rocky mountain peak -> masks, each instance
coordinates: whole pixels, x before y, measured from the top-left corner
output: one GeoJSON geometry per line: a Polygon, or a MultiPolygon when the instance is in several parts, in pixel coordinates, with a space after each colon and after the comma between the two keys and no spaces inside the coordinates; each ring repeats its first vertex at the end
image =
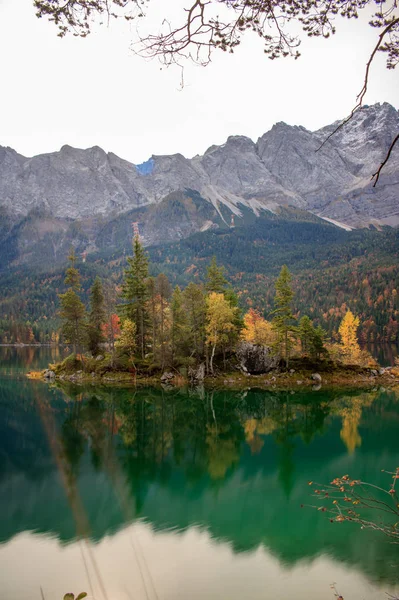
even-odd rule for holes
{"type": "Polygon", "coordinates": [[[35,207],[44,205],[53,217],[79,219],[97,215],[120,214],[146,205],[157,204],[170,194],[194,190],[221,212],[222,205],[239,215],[242,206],[256,212],[263,207],[291,204],[353,226],[362,226],[368,223],[394,224],[399,218],[398,196],[399,184],[399,152],[395,150],[377,188],[371,190],[370,177],[380,163],[393,137],[399,130],[399,112],[388,103],[364,107],[321,148],[321,144],[337,126],[338,122],[313,132],[301,126],[278,122],[255,143],[249,137],[238,135],[230,136],[222,146],[211,146],[204,155],[188,159],[179,153],[152,157],[140,165],[135,165],[96,146],[86,149],[79,149],[66,145],[57,152],[26,158],[7,148],[0,148],[0,203],[10,214],[25,215],[35,207]]]}

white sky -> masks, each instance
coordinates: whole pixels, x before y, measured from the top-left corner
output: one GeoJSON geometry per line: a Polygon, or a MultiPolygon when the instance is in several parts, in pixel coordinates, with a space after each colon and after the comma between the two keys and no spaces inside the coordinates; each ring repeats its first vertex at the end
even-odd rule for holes
{"type": "MultiPolygon", "coordinates": [[[[135,163],[143,162],[152,154],[168,154],[179,152],[188,157],[204,152],[210,145],[223,143],[229,135],[243,134],[255,140],[279,120],[316,129],[348,114],[362,85],[366,60],[375,42],[376,31],[367,26],[367,19],[355,22],[340,19],[337,23],[338,34],[328,40],[306,40],[301,46],[302,56],[299,60],[285,59],[270,61],[264,56],[260,39],[250,36],[234,55],[215,53],[212,64],[206,68],[187,65],[184,72],[185,88],[180,88],[180,70],[176,67],[167,69],[155,60],[147,61],[133,55],[129,47],[136,26],[127,23],[99,28],[85,40],[71,36],[59,40],[55,26],[35,16],[31,0],[0,0],[0,145],[12,147],[26,156],[55,151],[65,144],[83,148],[97,145],[135,163]]],[[[388,102],[399,108],[398,73],[384,69],[384,56],[380,55],[372,69],[370,88],[364,103],[388,102]]],[[[159,23],[165,6],[177,9],[183,0],[153,0],[149,23],[159,23]]]]}

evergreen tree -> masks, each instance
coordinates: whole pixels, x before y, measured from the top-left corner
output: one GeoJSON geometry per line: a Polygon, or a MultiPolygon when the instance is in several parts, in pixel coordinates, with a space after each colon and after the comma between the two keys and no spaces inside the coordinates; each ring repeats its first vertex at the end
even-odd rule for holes
{"type": "Polygon", "coordinates": [[[216,262],[216,258],[217,257],[213,256],[210,266],[207,268],[207,272],[205,288],[208,293],[214,292],[217,293],[224,293],[228,285],[228,282],[224,275],[225,271],[224,266],[218,267],[216,262]]]}
{"type": "Polygon", "coordinates": [[[188,325],[188,340],[192,355],[196,356],[199,359],[204,356],[205,348],[205,334],[206,312],[206,303],[204,291],[202,286],[195,284],[191,282],[185,289],[183,292],[184,307],[186,312],[188,325]]]}
{"type": "Polygon", "coordinates": [[[70,265],[66,271],[66,275],[64,283],[76,292],[81,291],[80,274],[76,266],[76,257],[75,252],[73,247],[72,247],[69,254],[68,259],[70,261],[70,265]]]}
{"type": "Polygon", "coordinates": [[[326,331],[319,325],[316,329],[309,317],[305,315],[300,320],[298,329],[298,333],[301,344],[302,353],[308,354],[313,358],[319,359],[321,355],[327,352],[324,346],[324,342],[326,337],[326,331]]]}
{"type": "Polygon", "coordinates": [[[274,316],[272,322],[273,327],[277,335],[277,346],[281,352],[285,359],[287,368],[288,367],[290,352],[293,344],[292,335],[296,329],[293,323],[294,319],[291,307],[294,294],[291,285],[291,275],[286,265],[283,266],[275,285],[276,292],[274,302],[275,308],[272,313],[274,316]]]}
{"type": "Polygon", "coordinates": [[[157,341],[158,330],[157,315],[157,300],[156,281],[154,277],[149,277],[147,280],[148,300],[147,304],[148,308],[149,318],[151,333],[151,349],[153,356],[155,356],[157,341]]]}
{"type": "Polygon", "coordinates": [[[183,299],[183,294],[179,286],[176,286],[173,292],[171,303],[171,317],[172,321],[171,328],[171,341],[172,363],[176,362],[179,357],[190,354],[189,341],[189,331],[187,315],[184,305],[183,299]]]}
{"type": "Polygon", "coordinates": [[[146,335],[148,323],[148,313],[147,308],[148,292],[146,282],[148,275],[148,261],[147,256],[141,244],[138,236],[135,236],[133,243],[133,256],[127,258],[129,266],[125,269],[124,276],[124,283],[122,289],[122,296],[126,302],[121,307],[124,316],[129,319],[135,324],[136,330],[136,340],[137,348],[142,358],[145,356],[146,344],[146,335]]]}
{"type": "Polygon", "coordinates": [[[231,285],[229,284],[227,288],[224,292],[224,295],[231,308],[234,310],[234,327],[231,331],[229,335],[229,345],[232,349],[236,344],[244,327],[244,323],[243,314],[241,309],[239,305],[239,299],[237,294],[231,285]]]}
{"type": "Polygon", "coordinates": [[[326,332],[320,325],[316,328],[313,328],[313,332],[311,342],[310,350],[311,356],[319,360],[321,356],[327,354],[327,351],[324,344],[326,337],[326,332]]]}
{"type": "Polygon", "coordinates": [[[102,328],[104,336],[108,344],[111,351],[112,363],[113,364],[115,356],[115,341],[120,332],[120,321],[119,317],[116,313],[117,292],[115,286],[112,282],[108,281],[103,287],[104,299],[104,308],[106,321],[102,328]]]}
{"type": "Polygon", "coordinates": [[[160,359],[161,368],[163,369],[166,365],[168,352],[167,327],[168,326],[166,313],[168,306],[168,300],[171,294],[171,286],[165,274],[161,273],[157,276],[156,283],[156,289],[159,300],[159,329],[160,359]]]}
{"type": "Polygon", "coordinates": [[[298,333],[301,344],[302,353],[306,354],[310,353],[314,331],[314,328],[312,322],[309,317],[306,315],[301,318],[299,322],[298,333]]]}
{"type": "Polygon", "coordinates": [[[60,316],[63,321],[62,328],[62,332],[67,343],[72,343],[75,355],[85,341],[86,327],[85,319],[86,315],[85,307],[77,293],[81,288],[79,271],[75,267],[76,259],[75,253],[72,248],[68,258],[70,262],[70,267],[66,270],[65,284],[70,286],[64,294],[59,294],[60,303],[61,305],[60,316]]]}
{"type": "Polygon", "coordinates": [[[93,356],[97,356],[99,353],[99,345],[104,342],[103,326],[106,322],[106,318],[104,302],[104,295],[101,281],[99,277],[96,277],[95,281],[92,287],[90,295],[90,309],[88,321],[88,347],[93,356]]]}

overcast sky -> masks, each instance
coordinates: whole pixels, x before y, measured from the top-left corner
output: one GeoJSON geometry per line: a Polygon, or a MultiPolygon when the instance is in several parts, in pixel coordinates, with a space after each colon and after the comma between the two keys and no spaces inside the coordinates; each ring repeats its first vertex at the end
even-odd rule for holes
{"type": "MultiPolygon", "coordinates": [[[[86,39],[70,37],[59,39],[54,25],[35,17],[32,0],[0,0],[0,54],[1,58],[0,145],[10,146],[26,156],[58,150],[65,144],[83,148],[97,145],[135,163],[144,162],[150,155],[180,152],[188,157],[204,152],[210,145],[223,143],[229,135],[243,134],[255,140],[279,121],[301,125],[313,130],[348,115],[362,84],[366,60],[375,42],[375,31],[364,22],[337,21],[338,33],[330,40],[307,40],[302,44],[300,60],[281,59],[272,62],[264,56],[260,39],[250,36],[233,56],[215,52],[212,64],[206,68],[187,65],[184,73],[185,87],[180,87],[180,70],[176,67],[167,69],[155,61],[146,61],[134,55],[129,48],[136,29],[127,23],[99,28],[86,39]]],[[[399,108],[398,72],[384,69],[384,56],[380,55],[372,70],[370,86],[365,102],[369,104],[386,101],[399,108]]],[[[154,0],[149,23],[158,23],[165,6],[178,8],[183,0],[154,0]]]]}

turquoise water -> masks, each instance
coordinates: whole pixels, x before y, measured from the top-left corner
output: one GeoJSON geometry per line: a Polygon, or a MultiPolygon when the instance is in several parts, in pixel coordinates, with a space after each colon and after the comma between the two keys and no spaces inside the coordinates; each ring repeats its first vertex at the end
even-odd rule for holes
{"type": "Polygon", "coordinates": [[[300,505],[311,503],[309,480],[327,483],[343,473],[387,487],[391,481],[382,470],[399,466],[399,399],[394,393],[380,389],[369,392],[312,391],[305,393],[278,393],[253,389],[242,391],[173,390],[67,386],[61,389],[24,378],[25,370],[41,368],[59,357],[53,348],[0,348],[0,540],[1,588],[7,600],[60,599],[66,591],[87,591],[94,599],[201,598],[229,599],[248,598],[333,598],[332,582],[347,600],[383,598],[396,590],[399,550],[382,535],[348,523],[331,523],[321,512],[300,505]]]}

